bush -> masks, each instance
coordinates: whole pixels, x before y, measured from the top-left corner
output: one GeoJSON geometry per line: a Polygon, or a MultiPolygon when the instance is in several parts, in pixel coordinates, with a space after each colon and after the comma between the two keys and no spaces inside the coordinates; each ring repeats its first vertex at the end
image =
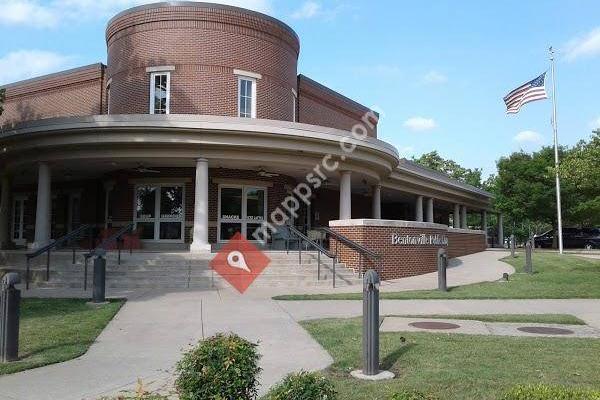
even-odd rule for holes
{"type": "Polygon", "coordinates": [[[513,388],[504,396],[503,400],[600,400],[600,391],[595,391],[591,390],[558,386],[538,385],[531,385],[527,386],[521,385],[513,388]]]}
{"type": "Polygon", "coordinates": [[[417,391],[404,390],[394,394],[389,400],[438,400],[434,395],[427,394],[417,391]]]}
{"type": "Polygon", "coordinates": [[[272,390],[266,398],[268,400],[331,400],[336,399],[336,392],[333,385],[330,380],[319,374],[302,371],[301,373],[290,374],[284,378],[284,380],[272,390]]]}
{"type": "Polygon", "coordinates": [[[176,366],[177,375],[175,384],[180,400],[248,400],[257,398],[258,373],[261,371],[257,364],[260,357],[257,352],[256,345],[234,334],[217,334],[217,335],[202,341],[195,347],[185,354],[181,361],[176,366]]]}

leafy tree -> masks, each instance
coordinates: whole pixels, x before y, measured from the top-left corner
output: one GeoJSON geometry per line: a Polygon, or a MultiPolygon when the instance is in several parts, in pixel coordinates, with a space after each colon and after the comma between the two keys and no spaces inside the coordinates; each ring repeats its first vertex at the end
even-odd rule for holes
{"type": "Polygon", "coordinates": [[[417,158],[413,157],[413,161],[428,168],[442,172],[453,178],[468,184],[481,188],[482,184],[481,178],[482,170],[478,168],[472,169],[463,167],[454,161],[452,160],[447,160],[440,156],[437,151],[432,151],[432,152],[424,154],[417,158]]]}
{"type": "Polygon", "coordinates": [[[585,225],[600,225],[600,129],[594,131],[592,136],[589,142],[581,141],[568,153],[562,162],[560,168],[560,173],[567,188],[571,188],[572,193],[575,198],[574,204],[568,210],[568,216],[570,220],[578,224],[585,225]]]}

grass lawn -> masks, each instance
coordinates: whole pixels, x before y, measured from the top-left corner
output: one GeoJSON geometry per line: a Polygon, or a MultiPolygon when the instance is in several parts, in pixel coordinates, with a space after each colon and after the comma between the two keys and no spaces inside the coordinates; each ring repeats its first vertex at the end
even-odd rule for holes
{"type": "Polygon", "coordinates": [[[485,315],[393,315],[398,317],[411,318],[447,319],[470,320],[485,322],[514,323],[537,323],[554,324],[577,325],[587,325],[584,321],[572,315],[566,314],[487,314],[485,315]]]}
{"type": "Polygon", "coordinates": [[[123,301],[119,300],[112,301],[108,304],[100,306],[93,306],[86,304],[87,300],[73,299],[36,299],[24,298],[21,304],[20,336],[19,349],[20,360],[12,363],[0,364],[0,375],[7,374],[72,359],[84,354],[104,328],[122,306],[123,301]]]}
{"type": "Polygon", "coordinates": [[[349,371],[361,368],[361,319],[328,319],[302,322],[303,327],[333,356],[334,364],[324,373],[334,380],[340,399],[349,400],[389,400],[391,394],[402,389],[417,390],[431,394],[445,400],[496,400],[511,387],[518,384],[537,384],[541,383],[594,388],[599,388],[598,373],[600,369],[600,339],[524,338],[427,333],[382,333],[380,337],[380,361],[384,369],[392,370],[396,375],[396,379],[390,381],[371,383],[355,380],[349,376],[349,371]],[[407,339],[403,344],[401,337],[407,339]]]}
{"type": "MultiPolygon", "coordinates": [[[[590,259],[576,256],[537,252],[533,255],[534,275],[524,274],[524,254],[519,252],[516,258],[508,257],[502,260],[514,266],[517,272],[509,278],[509,282],[490,282],[454,287],[445,293],[435,290],[428,290],[393,292],[382,292],[379,296],[383,299],[537,299],[546,298],[551,299],[574,298],[600,298],[600,260],[590,259]]],[[[362,299],[362,293],[340,293],[338,294],[288,295],[273,297],[278,300],[349,300],[362,299]]]]}

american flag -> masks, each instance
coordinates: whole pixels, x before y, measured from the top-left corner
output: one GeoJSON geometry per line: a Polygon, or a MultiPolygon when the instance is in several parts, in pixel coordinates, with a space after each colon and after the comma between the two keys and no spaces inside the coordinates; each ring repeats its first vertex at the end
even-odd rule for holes
{"type": "Polygon", "coordinates": [[[503,98],[507,108],[507,114],[518,113],[523,105],[527,103],[548,98],[545,88],[545,79],[546,71],[543,74],[513,90],[503,98]]]}

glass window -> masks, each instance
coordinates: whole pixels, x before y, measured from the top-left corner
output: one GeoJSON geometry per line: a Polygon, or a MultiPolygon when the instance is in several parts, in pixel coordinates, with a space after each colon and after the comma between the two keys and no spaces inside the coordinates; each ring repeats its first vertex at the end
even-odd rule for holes
{"type": "Polygon", "coordinates": [[[241,223],[221,223],[220,234],[220,240],[230,240],[237,232],[241,233],[242,225],[241,223]]]}
{"type": "Polygon", "coordinates": [[[180,186],[163,186],[161,189],[160,212],[160,218],[178,218],[182,215],[183,209],[182,194],[183,196],[183,188],[180,186]]]}
{"type": "Polygon", "coordinates": [[[170,73],[153,73],[151,76],[150,101],[150,114],[169,114],[170,92],[170,73]]]}
{"type": "Polygon", "coordinates": [[[154,232],[154,226],[155,226],[154,222],[138,222],[137,225],[137,232],[139,235],[140,239],[145,240],[153,240],[155,235],[154,232]]]}
{"type": "Polygon", "coordinates": [[[247,215],[247,219],[250,220],[262,221],[264,218],[264,205],[265,193],[264,189],[249,188],[251,189],[247,189],[246,196],[247,215]]]}
{"type": "Polygon", "coordinates": [[[237,220],[242,219],[242,188],[222,188],[221,191],[221,216],[220,216],[222,220],[237,220]]]}
{"type": "Polygon", "coordinates": [[[160,222],[160,240],[177,240],[181,239],[181,222],[160,222]]]}
{"type": "Polygon", "coordinates": [[[239,117],[248,118],[255,118],[255,101],[256,95],[254,85],[255,87],[255,81],[251,79],[245,78],[239,78],[239,117]]]}
{"type": "Polygon", "coordinates": [[[157,188],[150,186],[142,186],[137,188],[136,199],[136,215],[137,219],[150,219],[155,218],[156,192],[157,188]]]}

